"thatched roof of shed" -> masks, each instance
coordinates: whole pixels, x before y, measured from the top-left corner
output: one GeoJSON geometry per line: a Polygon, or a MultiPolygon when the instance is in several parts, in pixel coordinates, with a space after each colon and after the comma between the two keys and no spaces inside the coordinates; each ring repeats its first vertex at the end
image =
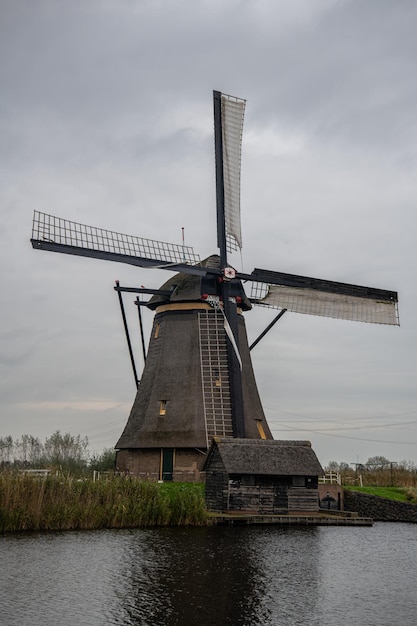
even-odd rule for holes
{"type": "Polygon", "coordinates": [[[259,440],[250,439],[214,438],[205,463],[205,469],[209,469],[211,457],[217,450],[220,455],[226,471],[229,474],[282,475],[322,476],[324,472],[313,450],[309,441],[259,440]]]}

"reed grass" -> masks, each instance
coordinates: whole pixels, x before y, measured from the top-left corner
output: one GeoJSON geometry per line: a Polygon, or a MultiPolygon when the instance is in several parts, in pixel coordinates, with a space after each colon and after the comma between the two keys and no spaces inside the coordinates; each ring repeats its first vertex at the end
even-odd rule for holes
{"type": "Polygon", "coordinates": [[[208,520],[204,499],[204,486],[188,483],[159,484],[121,477],[117,477],[107,481],[77,480],[71,477],[53,476],[38,478],[13,472],[1,472],[0,477],[0,533],[23,531],[116,528],[131,528],[149,526],[206,525],[208,520]]]}

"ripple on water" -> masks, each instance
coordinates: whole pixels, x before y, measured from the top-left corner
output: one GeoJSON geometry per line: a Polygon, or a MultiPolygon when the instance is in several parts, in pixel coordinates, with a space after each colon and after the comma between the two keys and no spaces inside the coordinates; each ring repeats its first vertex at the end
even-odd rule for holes
{"type": "Polygon", "coordinates": [[[398,622],[405,626],[414,626],[417,603],[414,592],[417,557],[417,526],[405,524],[376,524],[371,528],[295,528],[273,527],[215,528],[171,528],[57,533],[5,536],[0,538],[2,573],[0,585],[0,622],[8,626],[102,626],[106,625],[123,626],[214,626],[226,624],[248,626],[278,625],[285,626],[331,624],[335,626],[354,624],[361,626],[390,626],[398,622]]]}

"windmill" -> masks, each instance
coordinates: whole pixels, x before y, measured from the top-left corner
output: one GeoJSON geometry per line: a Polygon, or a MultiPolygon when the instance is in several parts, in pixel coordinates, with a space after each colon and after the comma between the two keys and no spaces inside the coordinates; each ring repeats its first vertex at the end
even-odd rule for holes
{"type": "Polygon", "coordinates": [[[73,222],[35,211],[31,241],[33,248],[130,264],[144,268],[159,268],[176,273],[158,290],[116,287],[120,298],[122,290],[152,295],[147,305],[155,314],[145,366],[127,424],[117,444],[119,469],[148,478],[197,480],[212,436],[272,439],[258,393],[252,366],[243,313],[257,305],[280,311],[257,341],[265,334],[286,310],[301,313],[364,322],[398,325],[398,300],[396,292],[295,275],[256,268],[249,274],[238,271],[229,264],[229,253],[242,247],[240,220],[240,164],[245,101],[214,90],[213,95],[214,115],[217,229],[218,254],[203,260],[188,246],[165,243],[122,234],[73,222]],[[252,294],[246,295],[242,282],[249,283],[252,294]]]}

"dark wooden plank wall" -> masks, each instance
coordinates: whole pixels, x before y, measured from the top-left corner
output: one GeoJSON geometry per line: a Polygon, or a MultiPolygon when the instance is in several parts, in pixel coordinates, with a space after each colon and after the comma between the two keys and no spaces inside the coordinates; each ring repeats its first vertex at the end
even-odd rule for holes
{"type": "Polygon", "coordinates": [[[210,467],[206,472],[205,498],[207,509],[214,511],[222,511],[227,510],[228,495],[227,491],[229,480],[222,460],[218,451],[215,450],[210,461],[210,467]]]}
{"type": "Polygon", "coordinates": [[[292,487],[288,489],[288,508],[290,513],[295,512],[314,512],[319,510],[319,503],[318,490],[313,488],[292,487]]]}
{"type": "Polygon", "coordinates": [[[247,511],[256,512],[260,514],[288,514],[288,512],[314,512],[319,510],[318,499],[318,493],[316,489],[297,487],[289,488],[282,485],[255,485],[251,486],[245,485],[234,486],[229,484],[223,486],[222,497],[223,504],[227,500],[226,510],[247,511]]]}

